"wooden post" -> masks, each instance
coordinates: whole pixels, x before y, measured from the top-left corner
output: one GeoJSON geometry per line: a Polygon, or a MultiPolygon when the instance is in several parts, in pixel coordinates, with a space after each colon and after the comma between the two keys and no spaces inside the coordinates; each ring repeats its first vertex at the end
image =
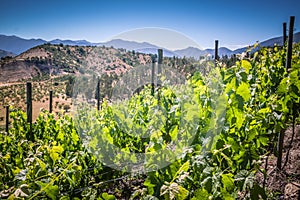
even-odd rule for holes
{"type": "MultiPolygon", "coordinates": [[[[163,56],[163,51],[162,49],[158,49],[158,58],[157,73],[157,85],[159,89],[162,85],[161,80],[161,71],[163,56]]],[[[160,103],[160,91],[158,91],[158,95],[157,98],[160,103]]]]}
{"type": "Polygon", "coordinates": [[[277,161],[277,168],[280,169],[281,169],[282,161],[282,151],[283,147],[284,135],[285,131],[286,130],[282,129],[279,134],[278,139],[278,143],[277,150],[278,154],[277,161]]]}
{"type": "Polygon", "coordinates": [[[173,61],[172,66],[175,70],[176,65],[176,61],[175,56],[173,56],[173,61]]]}
{"type": "Polygon", "coordinates": [[[26,98],[27,110],[26,109],[27,113],[26,111],[27,115],[27,122],[31,124],[32,122],[32,86],[31,82],[27,82],[26,87],[26,98]]]}
{"type": "Polygon", "coordinates": [[[295,18],[296,17],[292,16],[290,18],[289,30],[288,41],[287,53],[286,64],[286,68],[287,70],[291,68],[292,51],[293,39],[293,34],[294,24],[295,18]]]}
{"type": "Polygon", "coordinates": [[[219,57],[218,56],[218,42],[220,41],[216,40],[215,41],[215,56],[214,54],[215,58],[215,68],[217,66],[217,62],[219,57]]]}
{"type": "Polygon", "coordinates": [[[161,68],[163,57],[163,50],[162,49],[158,49],[158,66],[157,73],[160,77],[161,73],[161,68]]]}
{"type": "Polygon", "coordinates": [[[99,112],[100,108],[100,80],[98,76],[96,91],[97,105],[97,109],[99,112]]]}
{"type": "Polygon", "coordinates": [[[285,25],[287,25],[285,21],[283,24],[283,45],[284,47],[287,39],[287,28],[286,30],[287,26],[285,25]]]}
{"type": "MultiPolygon", "coordinates": [[[[289,30],[288,43],[287,49],[286,66],[286,70],[288,71],[291,67],[292,54],[293,36],[294,22],[295,18],[296,17],[292,16],[290,18],[289,30]]],[[[277,151],[278,149],[277,167],[278,169],[282,169],[282,153],[284,138],[285,131],[284,129],[280,131],[278,139],[278,144],[277,151]]]]}
{"type": "Polygon", "coordinates": [[[9,107],[7,104],[6,109],[6,123],[5,130],[8,134],[9,126],[9,107]]]}
{"type": "Polygon", "coordinates": [[[152,58],[152,62],[151,75],[151,95],[154,96],[155,84],[154,80],[155,76],[155,60],[156,59],[152,58]]]}
{"type": "Polygon", "coordinates": [[[54,91],[50,90],[49,97],[49,113],[52,113],[53,104],[52,106],[53,102],[53,92],[54,91]]]}
{"type": "Polygon", "coordinates": [[[32,86],[31,82],[27,82],[26,85],[26,101],[27,107],[26,111],[27,115],[27,121],[29,124],[30,125],[29,130],[26,137],[28,138],[26,139],[33,141],[34,139],[33,135],[32,134],[32,86]]]}

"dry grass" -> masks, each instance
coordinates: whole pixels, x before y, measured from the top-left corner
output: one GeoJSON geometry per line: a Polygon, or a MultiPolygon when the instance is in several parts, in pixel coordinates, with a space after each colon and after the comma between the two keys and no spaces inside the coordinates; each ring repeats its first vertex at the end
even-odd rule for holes
{"type": "MultiPolygon", "coordinates": [[[[49,110],[49,91],[52,90],[53,92],[53,112],[56,113],[60,112],[64,112],[64,106],[69,107],[72,109],[72,105],[71,98],[67,98],[65,94],[66,82],[61,82],[56,86],[53,85],[51,80],[47,80],[40,82],[32,82],[32,101],[33,111],[32,109],[33,121],[37,118],[41,110],[49,110]]],[[[4,126],[6,121],[5,116],[6,111],[5,106],[8,105],[12,106],[14,108],[18,108],[26,112],[26,82],[15,82],[17,83],[0,84],[0,126],[4,126]]]]}

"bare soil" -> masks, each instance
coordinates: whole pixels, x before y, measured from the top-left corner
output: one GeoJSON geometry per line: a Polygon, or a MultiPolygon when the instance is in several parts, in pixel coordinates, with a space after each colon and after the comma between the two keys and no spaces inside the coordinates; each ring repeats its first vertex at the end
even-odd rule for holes
{"type": "MultiPolygon", "coordinates": [[[[266,170],[267,176],[265,182],[265,187],[275,199],[279,199],[300,200],[300,125],[296,125],[294,131],[294,135],[293,142],[291,143],[293,132],[293,127],[288,128],[285,132],[283,152],[282,161],[282,168],[281,170],[277,168],[277,158],[273,154],[269,156],[267,164],[267,172],[266,170]],[[287,162],[286,157],[288,153],[287,162]]],[[[264,181],[263,174],[259,173],[257,177],[258,180],[262,185],[264,181]]],[[[264,160],[262,167],[266,167],[266,160],[264,160]]]]}

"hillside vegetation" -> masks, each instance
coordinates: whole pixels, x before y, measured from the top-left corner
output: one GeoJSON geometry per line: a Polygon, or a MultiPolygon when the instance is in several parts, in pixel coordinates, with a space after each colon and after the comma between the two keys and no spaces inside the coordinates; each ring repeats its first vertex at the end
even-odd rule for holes
{"type": "MultiPolygon", "coordinates": [[[[150,64],[157,55],[149,55],[123,49],[116,49],[111,47],[79,46],[44,44],[33,48],[15,57],[6,57],[1,59],[0,76],[0,115],[4,117],[5,113],[4,106],[9,105],[25,110],[26,106],[25,102],[26,100],[25,94],[26,90],[25,85],[27,81],[33,82],[33,116],[35,120],[42,108],[48,110],[49,98],[49,91],[52,90],[54,97],[54,112],[57,113],[61,111],[70,111],[72,108],[71,100],[73,83],[76,78],[87,73],[91,73],[96,74],[101,77],[100,80],[101,99],[105,98],[110,99],[112,88],[120,76],[129,70],[142,65],[150,64]]],[[[190,76],[200,66],[193,59],[165,58],[163,64],[175,67],[179,72],[190,76]]],[[[4,118],[1,116],[0,125],[4,125],[4,118]]]]}
{"type": "Polygon", "coordinates": [[[25,52],[14,58],[8,59],[2,59],[1,63],[0,82],[15,81],[22,79],[32,78],[37,76],[50,75],[75,74],[82,73],[89,70],[96,70],[102,73],[110,74],[114,73],[119,74],[137,65],[151,62],[150,56],[127,51],[120,49],[109,48],[105,47],[85,46],[73,46],[44,44],[33,48],[25,52]],[[97,59],[95,59],[96,63],[92,63],[90,58],[96,56],[97,59]]]}

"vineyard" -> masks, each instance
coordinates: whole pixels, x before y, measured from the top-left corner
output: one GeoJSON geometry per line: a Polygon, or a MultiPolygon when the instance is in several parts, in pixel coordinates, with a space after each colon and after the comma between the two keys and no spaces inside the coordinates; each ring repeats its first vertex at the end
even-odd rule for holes
{"type": "MultiPolygon", "coordinates": [[[[271,48],[263,48],[256,52],[239,58],[233,66],[226,66],[221,60],[217,66],[208,65],[207,73],[195,72],[182,87],[167,87],[155,88],[154,95],[150,86],[135,94],[128,100],[115,104],[104,101],[101,106],[101,110],[87,109],[84,104],[80,105],[76,116],[49,113],[45,111],[41,112],[32,125],[28,124],[26,114],[20,110],[10,107],[11,124],[9,132],[0,132],[0,197],[11,199],[144,199],[274,199],[282,196],[282,191],[273,191],[265,185],[269,175],[267,166],[269,157],[277,158],[280,153],[277,148],[279,135],[289,128],[293,128],[291,140],[295,137],[295,127],[299,123],[300,83],[300,43],[293,45],[292,66],[288,71],[285,66],[286,58],[286,49],[278,46],[271,48]],[[147,137],[137,136],[141,132],[147,132],[147,137]]],[[[287,176],[291,182],[299,180],[300,173],[287,176]]],[[[279,171],[285,167],[284,162],[289,156],[283,158],[282,167],[274,170],[279,171]]]]}

